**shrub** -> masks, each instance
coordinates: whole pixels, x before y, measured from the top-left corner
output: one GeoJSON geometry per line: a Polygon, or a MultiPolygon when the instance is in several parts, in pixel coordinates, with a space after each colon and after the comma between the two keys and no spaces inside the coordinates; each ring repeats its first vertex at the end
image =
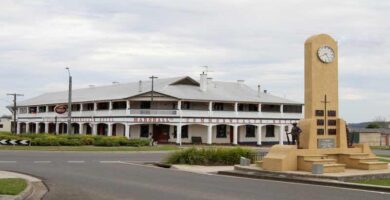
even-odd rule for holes
{"type": "Polygon", "coordinates": [[[31,145],[36,146],[59,146],[60,144],[59,139],[54,137],[50,137],[46,138],[36,138],[32,140],[31,141],[31,145]]]}
{"type": "Polygon", "coordinates": [[[150,140],[146,139],[129,139],[128,141],[127,139],[126,145],[129,146],[139,147],[144,146],[149,146],[150,142],[150,140]]]}
{"type": "Polygon", "coordinates": [[[122,137],[103,137],[99,139],[97,139],[95,140],[94,145],[97,146],[119,146],[124,142],[122,137]]]}
{"type": "Polygon", "coordinates": [[[249,149],[237,148],[209,148],[207,149],[203,148],[199,149],[193,148],[188,149],[175,152],[168,156],[166,162],[170,164],[178,164],[201,165],[211,165],[215,166],[226,165],[230,165],[239,164],[241,156],[246,158],[253,159],[253,151],[249,149]]]}

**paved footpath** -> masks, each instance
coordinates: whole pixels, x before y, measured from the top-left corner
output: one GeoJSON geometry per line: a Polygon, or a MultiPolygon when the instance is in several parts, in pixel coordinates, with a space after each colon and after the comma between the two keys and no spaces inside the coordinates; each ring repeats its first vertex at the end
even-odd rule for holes
{"type": "Polygon", "coordinates": [[[381,200],[390,199],[390,194],[320,186],[264,180],[260,180],[213,175],[192,173],[172,169],[168,169],[142,165],[143,162],[158,161],[162,160],[166,154],[161,152],[150,153],[123,153],[115,152],[111,153],[95,152],[62,152],[0,151],[0,170],[16,171],[33,175],[43,180],[49,188],[49,192],[43,199],[81,199],[85,200],[92,199],[96,200],[105,199],[202,199],[219,199],[223,200],[244,199],[284,199],[288,200],[303,199],[330,200],[334,199],[353,200],[365,200],[370,199],[381,200]]]}

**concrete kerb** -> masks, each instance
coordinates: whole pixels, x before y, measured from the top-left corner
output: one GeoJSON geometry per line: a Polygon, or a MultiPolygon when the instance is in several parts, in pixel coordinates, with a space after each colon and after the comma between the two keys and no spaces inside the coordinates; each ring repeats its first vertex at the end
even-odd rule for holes
{"type": "Polygon", "coordinates": [[[41,180],[35,177],[28,175],[16,172],[4,171],[0,171],[0,178],[20,178],[25,179],[27,183],[27,187],[20,194],[16,195],[0,195],[0,200],[15,200],[34,199],[41,199],[48,191],[48,189],[41,180]]]}
{"type": "Polygon", "coordinates": [[[258,173],[254,171],[246,170],[248,171],[242,170],[237,170],[237,167],[236,170],[224,171],[219,171],[218,174],[238,177],[258,179],[272,180],[277,181],[286,182],[290,182],[308,184],[327,186],[340,187],[345,188],[365,190],[371,191],[382,192],[390,193],[390,187],[361,184],[345,182],[337,180],[327,179],[321,179],[310,177],[306,177],[308,178],[293,176],[289,176],[285,174],[275,173],[258,173]]]}

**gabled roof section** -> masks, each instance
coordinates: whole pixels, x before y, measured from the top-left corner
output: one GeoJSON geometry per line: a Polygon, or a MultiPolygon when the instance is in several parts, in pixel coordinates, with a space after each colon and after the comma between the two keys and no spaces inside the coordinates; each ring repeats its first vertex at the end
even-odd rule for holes
{"type": "Polygon", "coordinates": [[[185,85],[200,86],[199,82],[198,82],[190,77],[188,76],[186,77],[185,77],[170,84],[171,85],[185,85]]]}

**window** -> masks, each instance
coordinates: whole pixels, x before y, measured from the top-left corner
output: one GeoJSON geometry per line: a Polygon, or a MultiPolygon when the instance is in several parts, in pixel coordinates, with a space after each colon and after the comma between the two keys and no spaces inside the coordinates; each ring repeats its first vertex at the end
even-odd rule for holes
{"type": "Polygon", "coordinates": [[[87,111],[91,111],[94,110],[94,104],[92,103],[87,103],[83,105],[84,110],[83,108],[83,110],[87,111]]]}
{"type": "Polygon", "coordinates": [[[217,125],[217,130],[216,137],[219,138],[225,138],[227,137],[227,133],[226,128],[227,128],[226,125],[217,125]]]}
{"type": "Polygon", "coordinates": [[[0,128],[3,128],[3,124],[0,124],[0,128]]]}
{"type": "Polygon", "coordinates": [[[317,135],[324,135],[324,129],[317,129],[317,135]]]}
{"type": "Polygon", "coordinates": [[[107,102],[101,102],[103,103],[98,103],[97,106],[97,110],[108,110],[109,108],[109,103],[107,102]]]}
{"type": "Polygon", "coordinates": [[[20,114],[27,113],[27,107],[21,107],[20,109],[19,107],[19,112],[20,114]]]}
{"type": "Polygon", "coordinates": [[[37,107],[29,107],[29,113],[31,113],[35,114],[37,111],[37,107]]]}
{"type": "Polygon", "coordinates": [[[126,109],[127,105],[126,101],[123,101],[119,102],[113,102],[112,104],[112,108],[113,110],[126,109]]]}
{"type": "Polygon", "coordinates": [[[276,105],[262,104],[261,107],[262,112],[280,112],[280,105],[276,105]]]}
{"type": "Polygon", "coordinates": [[[73,104],[72,107],[72,111],[80,111],[81,107],[81,105],[79,104],[73,104]]]}
{"type": "Polygon", "coordinates": [[[300,105],[284,105],[283,108],[283,112],[286,113],[302,113],[302,106],[300,105]]]}
{"type": "Polygon", "coordinates": [[[246,136],[247,138],[251,138],[255,137],[255,131],[256,127],[252,125],[247,125],[246,128],[246,136]]]}
{"type": "Polygon", "coordinates": [[[141,125],[140,128],[140,137],[148,138],[149,136],[149,125],[141,125]]]}
{"type": "Polygon", "coordinates": [[[48,107],[48,112],[54,112],[54,110],[55,106],[53,105],[49,106],[48,107]]]}
{"type": "Polygon", "coordinates": [[[224,110],[224,104],[222,103],[214,103],[213,106],[213,110],[220,111],[224,110]]]}
{"type": "Polygon", "coordinates": [[[253,111],[257,112],[258,110],[258,105],[253,104],[249,104],[248,107],[248,111],[253,111]]]}
{"type": "Polygon", "coordinates": [[[151,107],[151,102],[147,101],[142,101],[140,104],[140,109],[150,109],[151,107]]]}
{"type": "MultiPolygon", "coordinates": [[[[184,126],[181,127],[182,131],[181,134],[181,138],[188,138],[188,125],[184,126]]],[[[174,126],[174,132],[173,134],[175,139],[177,136],[177,126],[174,126]]]]}
{"type": "Polygon", "coordinates": [[[190,102],[182,102],[182,109],[185,110],[189,110],[190,108],[190,102]]]}
{"type": "Polygon", "coordinates": [[[265,137],[275,137],[275,126],[273,125],[266,125],[266,133],[265,137]]]}
{"type": "Polygon", "coordinates": [[[258,110],[258,105],[254,104],[238,104],[238,111],[244,111],[257,112],[258,110]]]}
{"type": "Polygon", "coordinates": [[[38,110],[40,114],[41,113],[46,112],[46,106],[39,106],[38,110]]]}

